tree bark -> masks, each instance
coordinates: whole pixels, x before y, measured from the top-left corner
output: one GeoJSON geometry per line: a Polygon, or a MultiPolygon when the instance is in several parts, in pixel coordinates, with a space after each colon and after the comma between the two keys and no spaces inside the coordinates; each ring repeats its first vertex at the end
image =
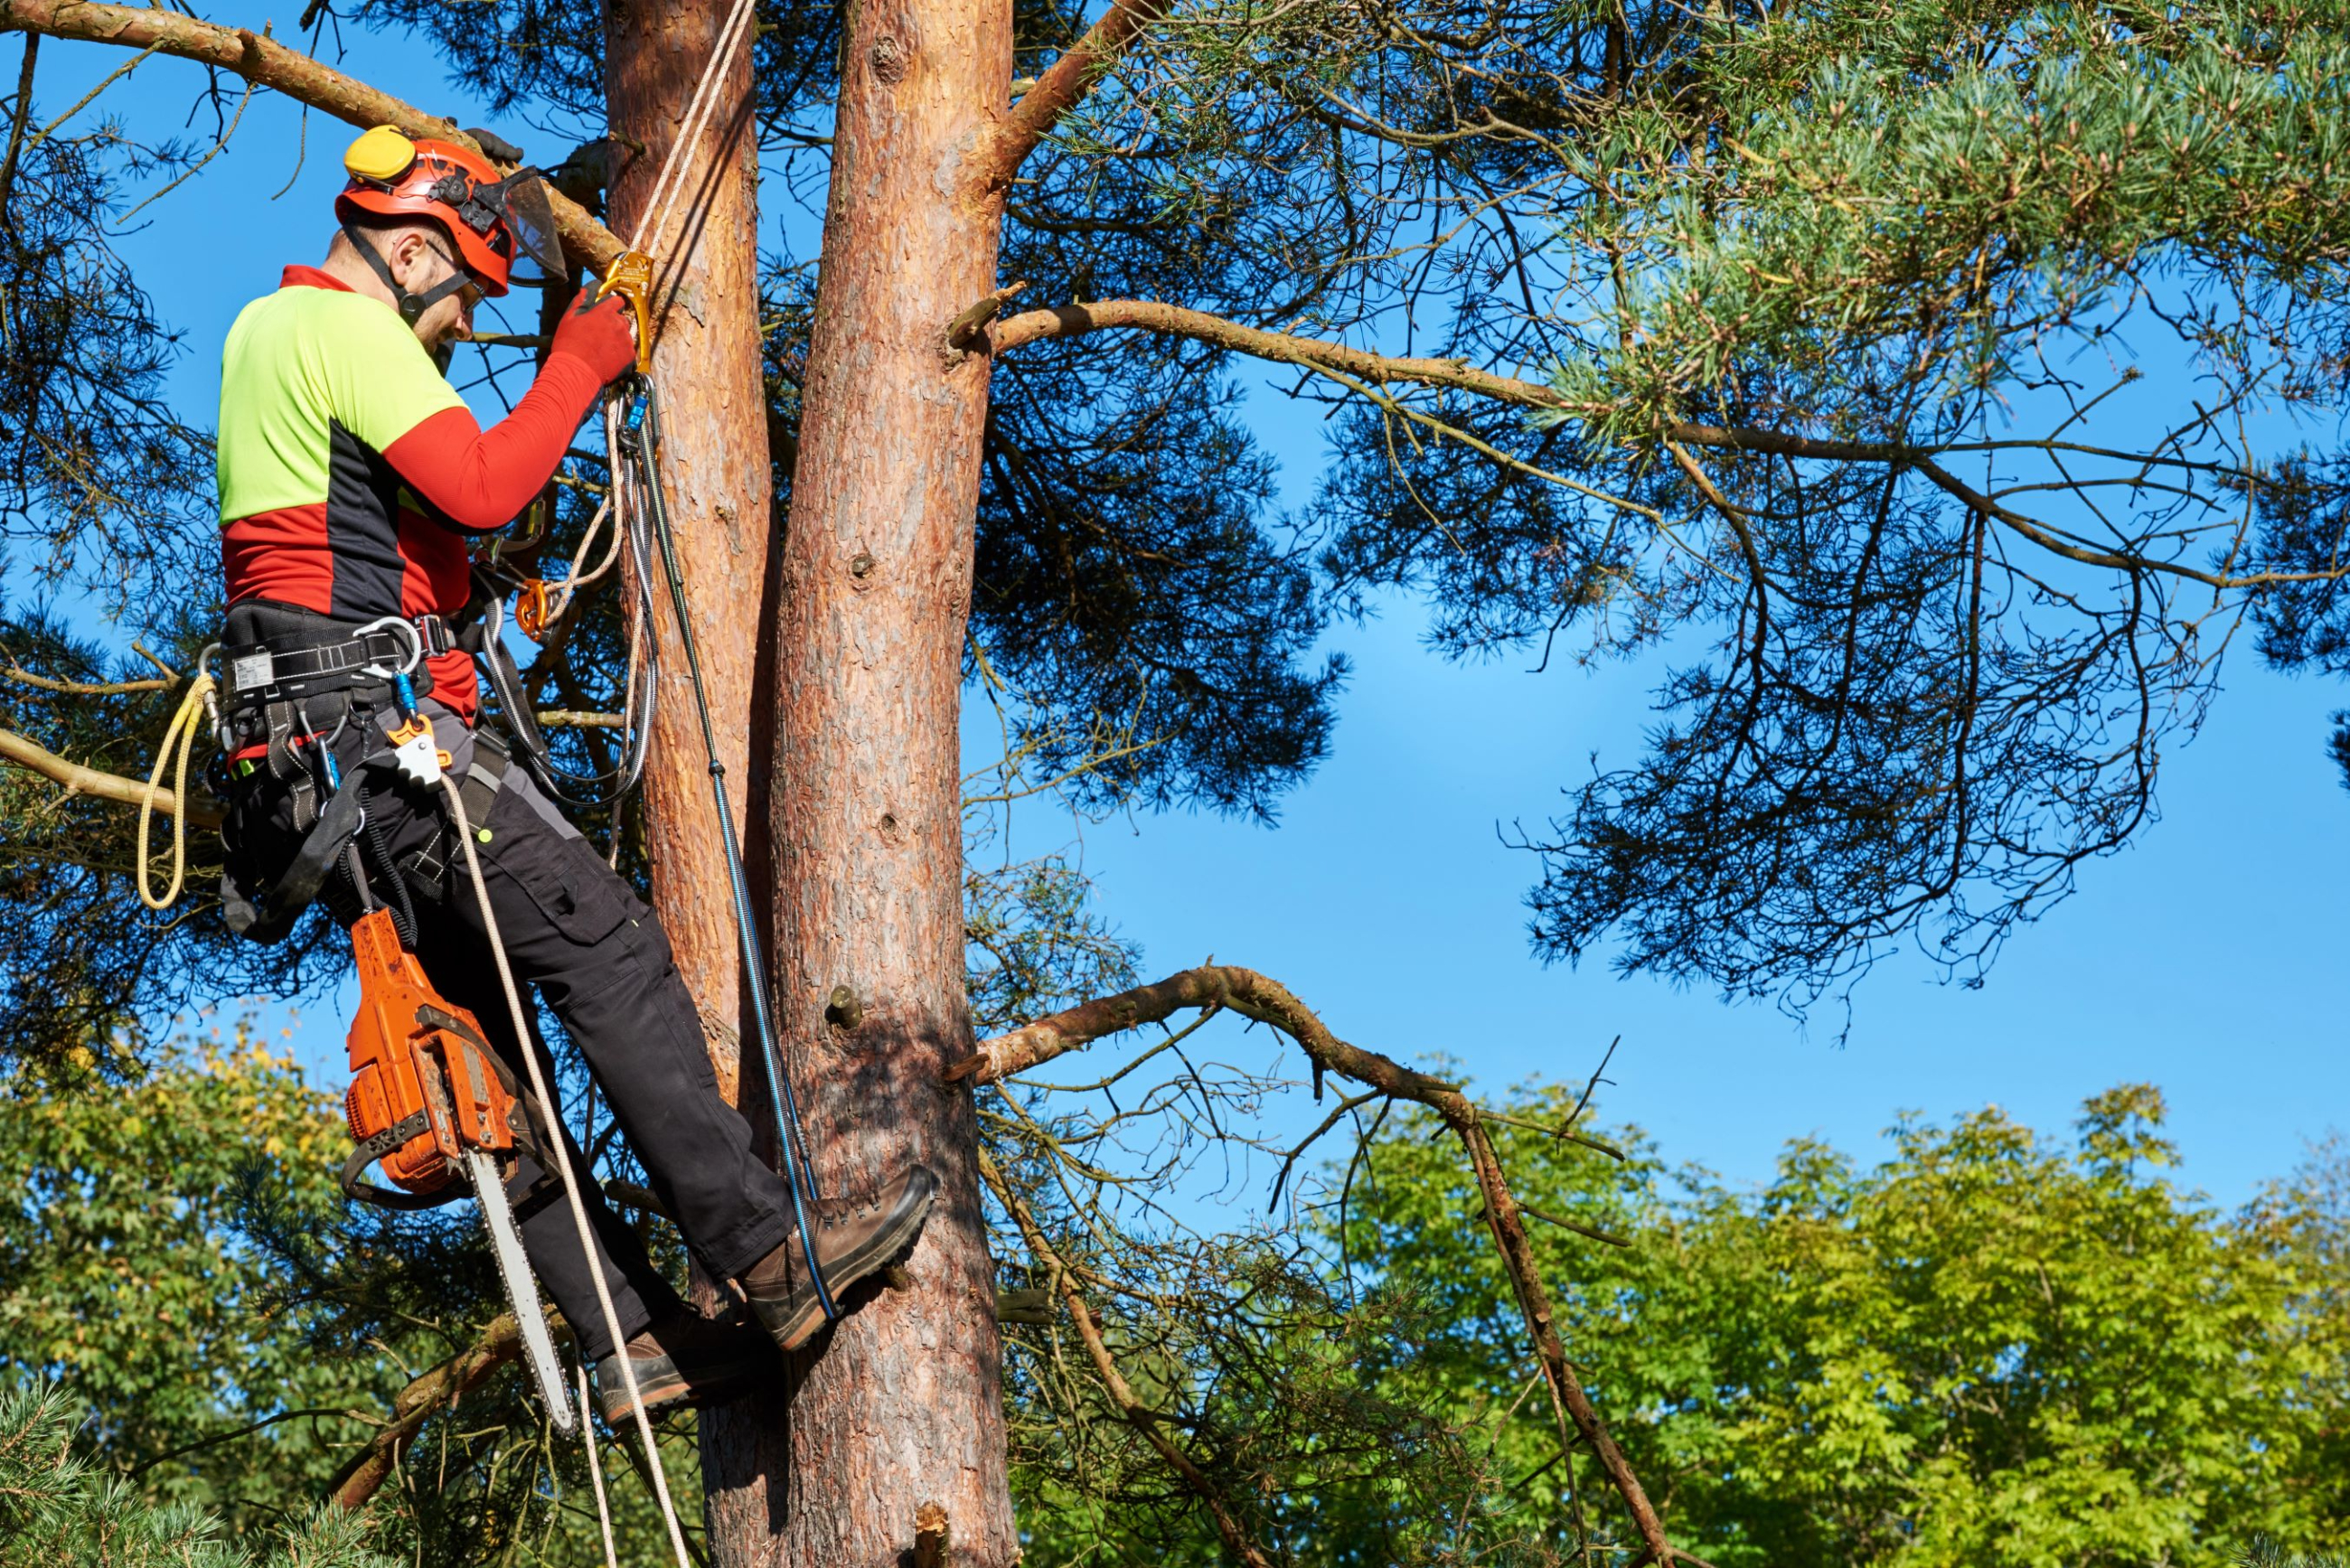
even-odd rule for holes
{"type": "MultiPolygon", "coordinates": [[[[658,269],[665,308],[658,321],[653,373],[661,391],[664,436],[660,460],[732,806],[749,835],[754,876],[764,857],[769,722],[761,633],[769,618],[769,545],[774,533],[758,315],[756,153],[750,120],[751,62],[748,49],[738,51],[702,132],[678,171],[685,185],[658,269]]],[[[662,581],[652,584],[662,677],[643,797],[653,898],[685,981],[701,1006],[722,1093],[738,1101],[739,940],[691,686],[662,581]]],[[[612,229],[635,239],[726,9],[718,0],[628,0],[607,8],[607,88],[612,137],[622,151],[609,187],[612,229]]]]}
{"type": "Polygon", "coordinates": [[[807,1116],[811,1149],[827,1194],[866,1192],[910,1159],[928,1163],[943,1189],[899,1289],[869,1282],[848,1293],[847,1320],[820,1334],[795,1369],[788,1418],[776,1425],[752,1401],[705,1422],[712,1555],[719,1564],[895,1566],[917,1548],[919,1505],[939,1504],[959,1563],[1002,1568],[1017,1552],[1007,1488],[993,1274],[983,1228],[971,1093],[941,1086],[941,1072],[973,1043],[963,988],[958,719],[988,359],[951,348],[945,326],[993,285],[1002,203],[984,170],[1009,96],[1011,46],[1008,0],[860,0],[847,9],[829,198],[789,523],[781,542],[774,647],[778,739],[774,806],[776,1012],[807,1116]]]}

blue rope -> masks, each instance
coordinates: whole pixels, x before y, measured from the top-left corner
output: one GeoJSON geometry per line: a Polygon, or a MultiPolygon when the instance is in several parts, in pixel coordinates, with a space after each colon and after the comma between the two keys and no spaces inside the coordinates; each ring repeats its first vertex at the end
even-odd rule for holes
{"type": "Polygon", "coordinates": [[[763,957],[758,947],[745,873],[712,720],[658,467],[660,424],[656,395],[650,382],[639,377],[624,426],[622,446],[639,466],[685,657],[702,735],[729,876],[764,1076],[792,1199],[793,1214],[810,1278],[828,1322],[841,1316],[819,1267],[808,1211],[820,1203],[789,1078],[780,1069],[763,957]]]}

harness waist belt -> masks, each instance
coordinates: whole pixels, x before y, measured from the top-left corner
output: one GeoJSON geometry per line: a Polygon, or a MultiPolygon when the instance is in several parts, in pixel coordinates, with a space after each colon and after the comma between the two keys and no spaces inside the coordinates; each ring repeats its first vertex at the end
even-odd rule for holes
{"type": "Polygon", "coordinates": [[[429,615],[328,639],[293,635],[273,638],[255,644],[227,646],[222,652],[227,673],[227,707],[232,711],[247,708],[279,695],[280,687],[322,691],[348,683],[336,679],[348,674],[385,680],[414,660],[455,650],[455,639],[440,615],[429,615]]]}

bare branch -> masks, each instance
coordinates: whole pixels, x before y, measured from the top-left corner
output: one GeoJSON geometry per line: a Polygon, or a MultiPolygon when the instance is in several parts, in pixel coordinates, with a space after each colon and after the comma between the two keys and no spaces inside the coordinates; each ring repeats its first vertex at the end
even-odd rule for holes
{"type": "Polygon", "coordinates": [[[0,213],[6,211],[19,157],[23,147],[32,100],[32,90],[36,71],[39,34],[28,33],[25,41],[16,97],[12,109],[10,130],[5,156],[0,156],[0,213]]]}
{"type": "MultiPolygon", "coordinates": [[[[66,785],[71,792],[130,805],[142,805],[148,798],[149,786],[142,782],[95,770],[59,756],[22,735],[0,729],[0,758],[66,785]]],[[[198,826],[217,827],[224,819],[224,812],[218,805],[201,799],[190,802],[186,820],[198,826]]],[[[180,813],[180,801],[174,792],[158,786],[153,793],[155,810],[176,815],[180,813]]]]}
{"type": "Polygon", "coordinates": [[[1272,1568],[1269,1561],[1245,1531],[1221,1490],[1162,1429],[1159,1418],[1140,1402],[1118,1369],[1070,1268],[1053,1247],[1027,1207],[1006,1181],[983,1146],[979,1152],[981,1176],[1016,1223],[1025,1242],[1062,1294],[1078,1334],[1119,1416],[1134,1428],[1182,1479],[1207,1508],[1228,1553],[1246,1568],[1272,1568]]]}
{"type": "Polygon", "coordinates": [[[1271,1025],[1295,1041],[1316,1066],[1428,1107],[1441,1118],[1467,1151],[1484,1202],[1484,1221],[1494,1241],[1545,1373],[1563,1447],[1580,1438],[1594,1452],[1632,1516],[1649,1560],[1670,1563],[1674,1552],[1643,1489],[1574,1373],[1554,1326],[1554,1316],[1518,1205],[1483,1126],[1483,1115],[1459,1087],[1338,1039],[1295,994],[1263,974],[1239,966],[1205,965],[1109,997],[1094,999],[979,1044],[976,1053],[949,1068],[948,1080],[988,1083],[1127,1029],[1163,1020],[1180,1009],[1220,1005],[1271,1025]]]}
{"type": "Polygon", "coordinates": [[[1565,410],[1568,400],[1548,385],[1482,371],[1460,359],[1392,357],[1327,341],[1253,327],[1201,311],[1153,301],[1122,300],[1068,306],[1024,312],[996,322],[989,332],[994,351],[1003,352],[1036,341],[1115,327],[1136,328],[1216,344],[1259,358],[1342,370],[1374,384],[1399,382],[1453,387],[1521,407],[1565,410]]]}
{"type": "MultiPolygon", "coordinates": [[[[432,1414],[481,1386],[497,1367],[515,1358],[520,1349],[520,1336],[515,1317],[509,1312],[493,1321],[479,1342],[413,1378],[394,1399],[390,1419],[329,1482],[330,1501],[348,1512],[364,1507],[395,1468],[400,1453],[432,1414]]],[[[567,1334],[559,1317],[550,1314],[550,1329],[567,1334]]]]}
{"type": "MultiPolygon", "coordinates": [[[[389,123],[411,135],[442,140],[479,151],[472,138],[453,122],[416,108],[249,28],[217,26],[172,10],[63,0],[0,0],[0,25],[61,38],[152,50],[228,70],[360,128],[389,123]]],[[[567,251],[596,273],[623,248],[621,242],[577,202],[550,186],[546,194],[567,251]]]]}
{"type": "Polygon", "coordinates": [[[161,679],[151,679],[115,682],[77,682],[39,676],[13,665],[0,670],[0,678],[36,689],[64,695],[90,696],[115,695],[168,690],[175,681],[161,679]]]}

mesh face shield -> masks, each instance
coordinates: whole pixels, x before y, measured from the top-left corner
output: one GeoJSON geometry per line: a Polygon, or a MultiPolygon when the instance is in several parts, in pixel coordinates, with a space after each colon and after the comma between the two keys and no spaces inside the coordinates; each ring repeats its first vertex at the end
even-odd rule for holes
{"type": "Polygon", "coordinates": [[[562,276],[567,272],[543,176],[536,168],[524,168],[494,183],[477,184],[453,174],[444,177],[434,194],[473,231],[503,251],[502,238],[516,252],[534,260],[547,276],[562,276]]]}

